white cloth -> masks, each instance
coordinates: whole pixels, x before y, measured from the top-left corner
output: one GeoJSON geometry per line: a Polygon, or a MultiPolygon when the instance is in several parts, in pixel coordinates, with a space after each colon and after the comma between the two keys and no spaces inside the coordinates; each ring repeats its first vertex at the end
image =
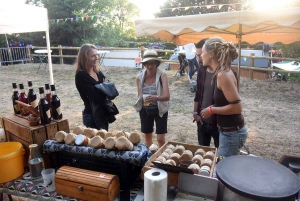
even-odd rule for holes
{"type": "Polygon", "coordinates": [[[185,45],[184,46],[185,54],[187,59],[189,59],[189,60],[194,58],[196,56],[195,51],[196,53],[196,48],[194,44],[195,43],[189,43],[185,45]]]}
{"type": "MultiPolygon", "coordinates": [[[[142,109],[143,103],[143,95],[142,91],[143,85],[145,79],[145,75],[146,69],[137,74],[140,82],[140,95],[137,101],[134,106],[135,110],[138,112],[142,109]]],[[[156,87],[157,95],[159,96],[163,94],[163,90],[160,83],[159,78],[165,73],[158,68],[157,67],[156,74],[156,87]]],[[[157,101],[158,108],[159,112],[159,116],[161,117],[168,111],[169,107],[169,101],[157,101]]]]}

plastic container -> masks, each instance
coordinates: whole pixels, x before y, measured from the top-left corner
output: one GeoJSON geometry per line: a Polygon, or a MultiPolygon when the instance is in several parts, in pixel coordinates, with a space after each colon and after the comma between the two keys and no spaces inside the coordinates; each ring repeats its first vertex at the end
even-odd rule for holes
{"type": "Polygon", "coordinates": [[[24,173],[24,169],[23,156],[25,152],[21,143],[17,142],[3,142],[5,143],[0,143],[0,183],[2,183],[10,181],[15,179],[22,175],[24,173]]]}

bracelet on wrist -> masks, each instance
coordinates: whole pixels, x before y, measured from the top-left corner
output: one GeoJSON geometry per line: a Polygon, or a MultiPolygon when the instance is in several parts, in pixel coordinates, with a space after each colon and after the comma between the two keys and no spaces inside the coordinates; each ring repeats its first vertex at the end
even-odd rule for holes
{"type": "Polygon", "coordinates": [[[208,107],[208,111],[211,115],[215,114],[212,112],[211,106],[208,107]]]}
{"type": "Polygon", "coordinates": [[[156,97],[156,101],[158,101],[158,94],[156,97]]]}
{"type": "Polygon", "coordinates": [[[194,112],[192,113],[198,115],[198,112],[194,112]]]}

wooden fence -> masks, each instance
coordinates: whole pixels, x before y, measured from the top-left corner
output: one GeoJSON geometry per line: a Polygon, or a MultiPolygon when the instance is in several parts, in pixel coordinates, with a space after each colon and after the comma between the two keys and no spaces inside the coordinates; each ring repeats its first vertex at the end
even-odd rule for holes
{"type": "MultiPolygon", "coordinates": [[[[254,65],[254,60],[257,59],[266,59],[271,60],[275,59],[289,61],[295,61],[300,62],[300,59],[290,58],[283,58],[260,56],[254,56],[254,52],[253,54],[252,52],[250,56],[243,56],[243,55],[240,57],[246,58],[250,58],[250,66],[241,66],[240,71],[240,76],[242,77],[246,77],[252,79],[257,79],[259,80],[266,79],[270,78],[270,74],[273,72],[281,73],[296,74],[300,74],[300,72],[294,71],[290,71],[280,70],[268,68],[263,68],[253,67],[254,65]]],[[[60,64],[64,64],[63,59],[66,58],[75,58],[77,57],[77,53],[80,47],[62,47],[61,45],[57,47],[51,47],[52,50],[58,50],[58,54],[52,54],[51,56],[54,58],[59,58],[60,64]],[[63,54],[63,50],[74,50],[74,55],[65,55],[63,54]]],[[[135,50],[140,51],[140,54],[142,58],[145,50],[144,48],[138,49],[140,48],[98,48],[98,50],[135,50]]],[[[162,60],[165,62],[170,64],[170,69],[173,70],[178,70],[179,66],[179,61],[169,60],[162,60]]],[[[123,58],[107,57],[106,55],[105,59],[113,59],[130,60],[134,60],[137,58],[123,58]]],[[[158,52],[170,53],[174,53],[174,50],[155,50],[158,52]]],[[[31,62],[32,61],[32,57],[39,56],[38,54],[30,54],[29,52],[29,57],[31,62]]],[[[46,47],[41,47],[40,47],[35,46],[30,48],[34,49],[46,49],[46,47]]],[[[233,66],[234,67],[237,71],[237,66],[233,66]]]]}

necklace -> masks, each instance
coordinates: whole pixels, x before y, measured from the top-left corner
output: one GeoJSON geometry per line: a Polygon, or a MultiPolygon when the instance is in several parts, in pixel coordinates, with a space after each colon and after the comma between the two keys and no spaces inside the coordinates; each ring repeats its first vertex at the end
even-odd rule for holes
{"type": "Polygon", "coordinates": [[[93,73],[90,73],[89,75],[96,80],[97,80],[97,74],[93,73]]]}

